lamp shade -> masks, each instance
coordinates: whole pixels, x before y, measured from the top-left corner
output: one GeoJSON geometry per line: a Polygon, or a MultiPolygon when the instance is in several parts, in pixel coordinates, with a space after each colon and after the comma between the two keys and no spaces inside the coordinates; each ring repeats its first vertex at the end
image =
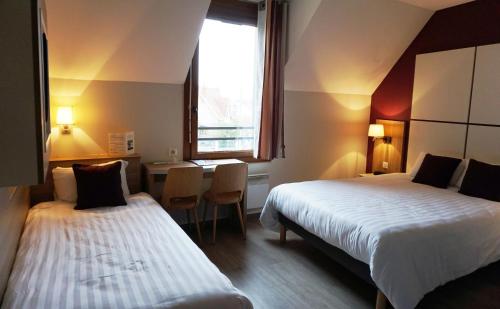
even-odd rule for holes
{"type": "Polygon", "coordinates": [[[368,134],[369,137],[373,137],[378,138],[383,137],[385,136],[384,131],[384,126],[381,124],[370,124],[368,134]]]}
{"type": "Polygon", "coordinates": [[[72,125],[74,124],[73,115],[73,111],[72,107],[68,106],[63,106],[65,107],[58,107],[57,111],[56,124],[61,125],[72,125]]]}

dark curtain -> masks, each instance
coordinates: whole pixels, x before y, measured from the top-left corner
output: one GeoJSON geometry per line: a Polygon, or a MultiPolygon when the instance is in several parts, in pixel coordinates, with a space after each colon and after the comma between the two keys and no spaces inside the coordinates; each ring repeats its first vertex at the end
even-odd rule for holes
{"type": "Polygon", "coordinates": [[[284,69],[286,54],[286,37],[287,5],[286,1],[266,0],[266,28],[264,70],[262,100],[261,121],[259,139],[258,159],[269,160],[285,156],[284,133],[284,69]]]}

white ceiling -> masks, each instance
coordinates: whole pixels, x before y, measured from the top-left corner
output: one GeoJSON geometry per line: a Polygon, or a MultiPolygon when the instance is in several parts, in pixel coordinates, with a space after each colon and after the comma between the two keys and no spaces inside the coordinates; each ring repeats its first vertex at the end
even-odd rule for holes
{"type": "Polygon", "coordinates": [[[308,25],[322,0],[290,0],[289,3],[288,32],[287,36],[288,40],[288,57],[290,57],[308,25]]]}
{"type": "Polygon", "coordinates": [[[47,0],[50,76],[56,78],[95,80],[135,81],[180,84],[184,82],[210,0],[70,0],[47,0]]]}
{"type": "MultiPolygon", "coordinates": [[[[182,84],[186,76],[210,0],[46,0],[48,17],[50,60],[50,75],[54,78],[93,80],[128,81],[182,84]]],[[[432,11],[394,0],[290,0],[289,57],[286,67],[286,90],[297,90],[371,95],[391,68],[431,15],[432,11]]]]}
{"type": "Polygon", "coordinates": [[[323,0],[319,5],[290,56],[285,69],[285,89],[291,90],[309,91],[371,95],[407,47],[432,15],[432,11],[420,8],[393,0],[323,0]]]}
{"type": "Polygon", "coordinates": [[[398,0],[400,1],[414,5],[419,7],[424,8],[435,11],[450,7],[469,2],[474,1],[472,0],[398,0]]]}

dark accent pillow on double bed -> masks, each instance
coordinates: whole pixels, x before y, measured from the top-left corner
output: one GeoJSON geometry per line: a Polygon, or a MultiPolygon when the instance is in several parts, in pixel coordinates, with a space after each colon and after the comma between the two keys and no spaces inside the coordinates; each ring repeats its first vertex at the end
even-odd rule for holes
{"type": "Polygon", "coordinates": [[[449,157],[439,156],[435,156],[430,154],[426,154],[426,155],[415,177],[414,176],[413,182],[418,183],[429,185],[440,188],[447,188],[454,173],[454,172],[460,163],[461,159],[449,157]]]}
{"type": "Polygon", "coordinates": [[[76,210],[80,210],[99,207],[108,207],[126,205],[121,184],[121,176],[120,172],[121,168],[121,162],[117,162],[112,164],[101,166],[75,164],[72,166],[76,180],[77,186],[77,204],[75,208],[76,210]]]}
{"type": "Polygon", "coordinates": [[[470,159],[459,193],[470,196],[482,198],[494,201],[500,202],[500,165],[493,165],[471,159],[470,159]]]}

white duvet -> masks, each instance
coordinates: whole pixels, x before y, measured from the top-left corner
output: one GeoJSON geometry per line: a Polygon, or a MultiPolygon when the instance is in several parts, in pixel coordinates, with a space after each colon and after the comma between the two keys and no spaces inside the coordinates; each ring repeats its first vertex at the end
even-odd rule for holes
{"type": "Polygon", "coordinates": [[[279,230],[278,212],[329,243],[342,249],[353,257],[369,265],[372,278],[396,309],[414,308],[426,293],[447,282],[471,273],[477,269],[500,259],[500,203],[466,196],[451,189],[440,189],[425,185],[413,183],[407,174],[392,174],[381,176],[365,177],[343,180],[329,180],[284,184],[276,187],[270,192],[260,219],[264,226],[275,231],[279,230]]]}
{"type": "Polygon", "coordinates": [[[14,266],[3,301],[2,308],[212,308],[240,308],[251,309],[252,305],[245,295],[235,288],[230,282],[190,239],[172,219],[149,195],[143,193],[127,197],[128,205],[123,207],[89,209],[82,211],[73,210],[74,204],[63,202],[42,203],[30,209],[14,266]]]}

